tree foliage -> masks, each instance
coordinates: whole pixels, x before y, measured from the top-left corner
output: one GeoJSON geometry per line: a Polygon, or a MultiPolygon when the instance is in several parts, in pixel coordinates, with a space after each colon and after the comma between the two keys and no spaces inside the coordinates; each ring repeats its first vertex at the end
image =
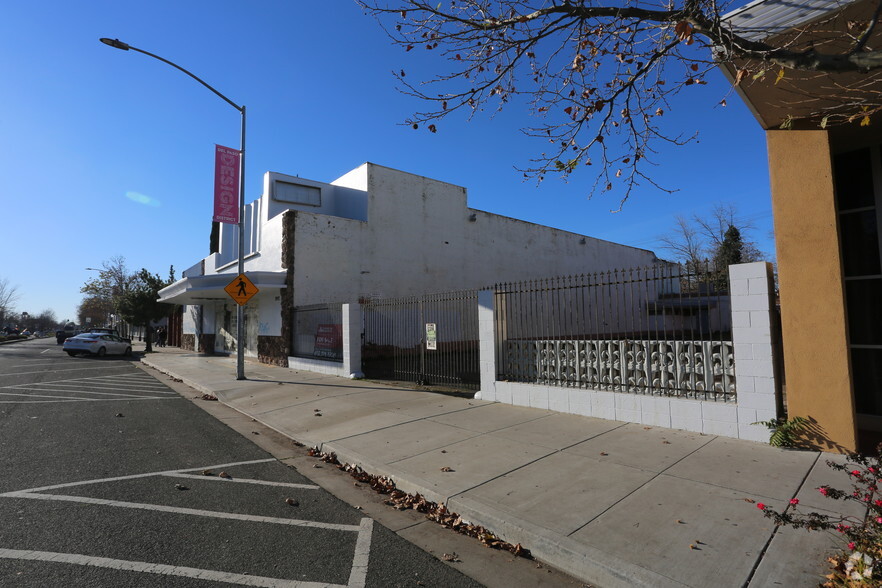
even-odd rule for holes
{"type": "Polygon", "coordinates": [[[95,325],[102,325],[107,321],[110,314],[120,315],[118,306],[121,298],[126,295],[133,277],[129,272],[123,256],[116,256],[103,262],[98,276],[84,283],[80,290],[86,296],[78,308],[78,319],[81,324],[85,323],[85,317],[91,317],[95,325]]]}
{"type": "MultiPolygon", "coordinates": [[[[780,82],[792,70],[841,73],[882,70],[882,53],[869,44],[882,3],[876,0],[875,12],[867,22],[848,22],[848,31],[837,43],[803,48],[800,37],[759,42],[756,36],[735,30],[723,17],[731,2],[720,0],[442,0],[356,0],[380,21],[394,42],[406,50],[434,51],[446,59],[450,69],[420,82],[412,82],[403,69],[396,74],[401,91],[428,102],[428,109],[413,114],[406,123],[437,133],[441,121],[462,110],[470,117],[482,110],[499,110],[510,104],[525,105],[538,121],[522,131],[545,142],[547,147],[521,171],[541,181],[550,172],[567,178],[586,166],[593,166],[595,178],[591,192],[618,190],[624,203],[636,185],[657,185],[649,174],[659,145],[682,145],[692,138],[691,133],[662,123],[677,94],[705,84],[708,73],[722,64],[731,64],[737,85],[771,77],[780,82]]],[[[882,93],[865,85],[845,100],[842,109],[826,113],[822,123],[851,121],[859,115],[862,125],[872,112],[882,109],[882,93]]]]}
{"type": "Polygon", "coordinates": [[[157,274],[153,274],[144,268],[132,275],[126,291],[117,301],[117,307],[121,317],[126,321],[136,325],[144,326],[146,333],[146,351],[152,351],[152,344],[150,326],[151,322],[158,320],[169,314],[171,306],[167,304],[158,302],[159,291],[174,281],[174,271],[172,267],[168,280],[164,280],[157,274]]]}
{"type": "Polygon", "coordinates": [[[732,204],[719,203],[705,216],[695,214],[690,217],[678,216],[674,227],[667,233],[658,237],[661,247],[672,254],[673,260],[695,266],[707,260],[712,260],[721,267],[737,263],[746,263],[764,260],[768,258],[749,237],[754,227],[749,221],[738,214],[736,206],[732,204]]]}

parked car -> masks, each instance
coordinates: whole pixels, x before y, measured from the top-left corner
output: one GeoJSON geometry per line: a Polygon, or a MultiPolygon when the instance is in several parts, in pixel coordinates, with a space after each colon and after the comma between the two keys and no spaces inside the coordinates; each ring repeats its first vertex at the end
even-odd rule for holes
{"type": "Polygon", "coordinates": [[[68,338],[64,341],[63,350],[71,356],[75,356],[79,354],[95,355],[101,357],[107,354],[113,354],[129,356],[132,352],[130,341],[113,334],[89,333],[84,333],[68,338]]]}
{"type": "Polygon", "coordinates": [[[121,337],[117,329],[105,327],[95,327],[84,331],[84,333],[99,334],[107,334],[114,335],[129,342],[132,340],[122,337],[121,337]]]}

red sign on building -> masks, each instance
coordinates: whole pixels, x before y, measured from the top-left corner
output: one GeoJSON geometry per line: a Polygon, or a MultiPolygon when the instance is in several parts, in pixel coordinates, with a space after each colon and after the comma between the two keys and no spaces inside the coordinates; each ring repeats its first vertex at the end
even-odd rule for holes
{"type": "Polygon", "coordinates": [[[238,201],[240,165],[240,151],[216,144],[215,171],[214,213],[212,221],[238,225],[239,219],[239,206],[238,201]]]}

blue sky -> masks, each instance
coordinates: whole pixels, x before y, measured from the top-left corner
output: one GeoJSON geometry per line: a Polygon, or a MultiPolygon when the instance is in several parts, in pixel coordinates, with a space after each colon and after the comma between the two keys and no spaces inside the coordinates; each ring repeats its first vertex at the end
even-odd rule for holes
{"type": "Polygon", "coordinates": [[[431,76],[434,57],[394,47],[374,20],[349,0],[326,0],[321,2],[204,0],[135,2],[53,0],[7,3],[0,25],[0,181],[4,243],[0,259],[0,275],[19,289],[18,311],[54,310],[59,319],[74,318],[81,285],[95,273],[84,270],[120,254],[132,271],[143,267],[165,276],[173,263],[178,274],[207,254],[212,206],[214,143],[238,148],[240,117],[233,108],[178,71],[144,55],[116,50],[99,43],[99,37],[117,38],[182,65],[247,109],[246,201],[260,196],[264,171],[274,171],[327,182],[368,161],[465,186],[473,208],[653,250],[664,256],[655,237],[671,229],[676,215],[706,214],[717,202],[731,202],[756,225],[755,237],[764,251],[774,251],[764,132],[719,75],[674,104],[666,120],[688,134],[699,131],[699,142],[660,154],[656,180],[680,190],[670,195],[648,187],[637,190],[619,213],[616,193],[586,198],[594,176],[574,176],[568,184],[550,176],[538,187],[515,170],[543,147],[518,131],[532,121],[524,111],[514,108],[497,116],[445,122],[434,135],[399,124],[422,104],[397,92],[391,72],[405,67],[410,78],[431,76]],[[714,107],[725,96],[727,108],[714,107]]]}

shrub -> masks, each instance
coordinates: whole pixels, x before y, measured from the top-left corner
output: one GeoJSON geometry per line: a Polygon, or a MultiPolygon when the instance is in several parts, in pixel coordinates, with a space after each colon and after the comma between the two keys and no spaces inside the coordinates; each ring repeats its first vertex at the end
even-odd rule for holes
{"type": "Polygon", "coordinates": [[[851,490],[840,490],[827,485],[816,488],[820,493],[830,499],[858,503],[865,513],[862,518],[847,516],[833,516],[811,512],[805,513],[799,512],[799,500],[794,497],[783,511],[778,511],[760,502],[756,505],[762,510],[765,516],[772,519],[776,525],[803,528],[809,531],[832,530],[842,535],[844,545],[842,551],[829,559],[832,569],[824,586],[882,586],[882,498],[879,493],[879,483],[882,478],[882,443],[877,448],[875,456],[869,457],[857,453],[851,454],[843,465],[828,460],[827,465],[835,470],[846,472],[851,484],[851,490]]]}

